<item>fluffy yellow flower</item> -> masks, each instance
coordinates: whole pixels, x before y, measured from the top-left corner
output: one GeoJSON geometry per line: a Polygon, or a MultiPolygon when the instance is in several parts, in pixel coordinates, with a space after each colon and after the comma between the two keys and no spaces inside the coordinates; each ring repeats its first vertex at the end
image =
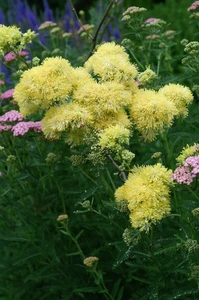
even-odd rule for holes
{"type": "Polygon", "coordinates": [[[168,84],[159,90],[159,95],[164,95],[168,100],[173,102],[175,105],[178,111],[177,117],[178,116],[186,117],[188,115],[188,111],[187,107],[193,100],[193,96],[189,88],[179,84],[168,84]]]}
{"type": "Polygon", "coordinates": [[[138,78],[139,82],[143,85],[149,84],[151,83],[158,78],[157,74],[154,72],[148,67],[147,67],[145,71],[140,73],[139,72],[138,78]]]}
{"type": "Polygon", "coordinates": [[[130,103],[131,97],[131,92],[124,89],[123,85],[119,83],[115,82],[106,82],[102,83],[92,82],[88,81],[86,84],[80,87],[74,92],[73,97],[74,101],[89,108],[96,117],[97,118],[109,113],[115,113],[119,111],[121,107],[126,106],[130,103]]]}
{"type": "Polygon", "coordinates": [[[155,137],[165,129],[171,126],[173,121],[174,116],[177,114],[177,110],[173,102],[167,99],[164,95],[160,95],[160,94],[152,90],[139,90],[134,96],[130,106],[129,105],[130,114],[133,123],[141,134],[144,140],[149,142],[155,139],[155,137]]]}
{"type": "Polygon", "coordinates": [[[133,228],[140,228],[140,230],[148,230],[151,224],[155,223],[170,213],[169,186],[171,183],[171,179],[172,171],[167,169],[159,163],[153,166],[134,167],[131,171],[126,182],[125,181],[124,185],[118,188],[115,193],[115,197],[117,201],[127,201],[130,214],[130,218],[133,228]]]}
{"type": "Polygon", "coordinates": [[[81,67],[76,67],[78,68],[74,68],[73,74],[74,78],[73,85],[73,90],[77,90],[79,87],[87,85],[89,82],[94,83],[92,82],[96,82],[95,81],[88,72],[85,68],[81,67]]]}
{"type": "Polygon", "coordinates": [[[110,149],[114,151],[119,151],[124,145],[124,144],[128,145],[129,143],[130,133],[130,129],[126,128],[121,124],[118,124],[118,125],[107,127],[103,132],[99,134],[99,140],[98,145],[103,149],[110,149]]]}
{"type": "Polygon", "coordinates": [[[47,109],[51,105],[55,103],[62,103],[66,101],[70,95],[72,90],[73,76],[73,69],[67,60],[59,57],[53,58],[47,58],[41,66],[34,67],[28,70],[23,73],[19,83],[16,85],[14,95],[13,94],[14,99],[18,104],[20,109],[20,113],[24,116],[37,112],[40,109],[47,109]]]}
{"type": "MultiPolygon", "coordinates": [[[[125,48],[121,46],[117,45],[113,42],[109,43],[105,43],[98,47],[96,52],[89,58],[85,64],[85,68],[90,72],[97,76],[99,80],[103,82],[108,81],[115,81],[125,83],[132,82],[132,78],[135,78],[137,74],[137,70],[135,66],[130,63],[128,54],[125,52],[125,48]]],[[[135,84],[134,88],[137,86],[135,84]]]]}
{"type": "Polygon", "coordinates": [[[76,103],[70,103],[68,104],[64,104],[60,106],[51,107],[46,113],[45,117],[42,121],[42,130],[47,138],[51,138],[56,139],[60,137],[62,133],[70,134],[74,132],[78,135],[78,140],[80,139],[79,135],[81,136],[81,140],[83,140],[83,137],[88,127],[93,121],[92,116],[87,109],[81,106],[76,103]]]}
{"type": "Polygon", "coordinates": [[[0,24],[0,56],[3,56],[7,52],[15,50],[17,52],[18,52],[24,48],[25,48],[27,43],[31,43],[33,38],[36,36],[35,32],[29,30],[25,33],[23,33],[19,30],[21,29],[14,26],[7,26],[0,24]]]}
{"type": "Polygon", "coordinates": [[[92,125],[96,128],[95,129],[99,131],[104,129],[110,127],[110,123],[113,126],[120,124],[127,128],[130,127],[131,123],[124,109],[122,107],[118,112],[114,113],[107,113],[103,115],[98,118],[97,117],[97,122],[96,122],[92,125]]]}

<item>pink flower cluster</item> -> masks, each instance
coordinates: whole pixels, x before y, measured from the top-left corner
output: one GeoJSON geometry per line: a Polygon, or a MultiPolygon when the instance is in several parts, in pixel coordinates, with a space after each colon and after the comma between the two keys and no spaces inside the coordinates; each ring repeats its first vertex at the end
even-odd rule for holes
{"type": "Polygon", "coordinates": [[[13,136],[17,136],[21,135],[22,136],[28,132],[28,131],[32,129],[36,132],[41,132],[42,128],[41,126],[41,122],[36,122],[30,121],[28,122],[20,122],[13,126],[11,130],[12,130],[13,134],[13,136]]]}
{"type": "Polygon", "coordinates": [[[13,133],[13,136],[17,136],[21,135],[22,136],[30,130],[32,129],[33,130],[36,132],[40,132],[42,130],[41,123],[42,122],[32,122],[34,121],[22,122],[23,118],[19,112],[15,110],[11,110],[0,117],[0,132],[5,131],[10,131],[10,129],[13,133]],[[8,124],[10,125],[4,124],[7,122],[18,122],[17,124],[13,125],[8,124]]]}
{"type": "Polygon", "coordinates": [[[158,18],[149,18],[143,23],[148,23],[146,24],[151,23],[152,23],[158,20],[158,18]]]}
{"type": "Polygon", "coordinates": [[[2,123],[9,122],[22,121],[23,119],[23,118],[19,112],[15,110],[11,110],[11,111],[6,112],[4,115],[0,116],[0,122],[2,123]]]}
{"type": "Polygon", "coordinates": [[[0,124],[0,132],[7,131],[11,130],[12,126],[10,125],[4,125],[0,124]]]}
{"type": "Polygon", "coordinates": [[[196,10],[199,6],[199,1],[196,1],[192,3],[192,4],[188,9],[188,11],[191,11],[196,10]]]}
{"type": "Polygon", "coordinates": [[[176,168],[172,176],[172,180],[175,181],[176,181],[180,184],[185,184],[190,185],[193,181],[193,180],[199,173],[199,156],[191,156],[187,158],[184,163],[183,166],[176,168]]]}
{"type": "MultiPolygon", "coordinates": [[[[10,52],[8,53],[4,56],[4,58],[5,62],[9,62],[16,59],[17,57],[17,56],[14,52],[10,52]]],[[[28,52],[26,51],[21,51],[17,53],[19,56],[27,56],[28,54],[28,52]]]]}
{"type": "Polygon", "coordinates": [[[0,95],[0,97],[2,100],[12,98],[13,97],[14,89],[10,89],[6,91],[0,95]]]}

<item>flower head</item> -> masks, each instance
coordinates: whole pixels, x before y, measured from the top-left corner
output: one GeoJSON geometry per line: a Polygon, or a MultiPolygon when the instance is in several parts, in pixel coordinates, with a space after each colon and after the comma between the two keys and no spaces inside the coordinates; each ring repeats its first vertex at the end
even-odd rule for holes
{"type": "Polygon", "coordinates": [[[51,21],[45,21],[45,22],[41,24],[38,28],[38,30],[52,29],[50,28],[57,26],[57,24],[51,21]]]}
{"type": "Polygon", "coordinates": [[[99,260],[99,258],[95,256],[91,256],[86,258],[85,258],[83,262],[84,264],[85,265],[90,268],[96,265],[96,264],[99,260]]]}
{"type": "Polygon", "coordinates": [[[139,82],[143,85],[149,84],[151,83],[158,78],[157,74],[154,72],[148,67],[147,67],[145,71],[138,74],[138,78],[137,76],[139,82]]]}
{"type": "Polygon", "coordinates": [[[12,130],[13,134],[13,136],[21,136],[25,135],[28,131],[32,129],[33,130],[36,132],[40,132],[42,130],[41,125],[41,123],[40,122],[36,122],[30,121],[28,122],[20,122],[13,126],[11,130],[12,130]]]}
{"type": "Polygon", "coordinates": [[[59,215],[57,219],[57,221],[63,224],[68,220],[68,215],[66,214],[62,215],[59,215]]]}
{"type": "MultiPolygon", "coordinates": [[[[7,62],[9,62],[15,60],[17,57],[17,55],[13,52],[12,51],[8,53],[4,56],[4,61],[7,62]]],[[[20,56],[27,56],[28,54],[28,52],[26,51],[19,51],[17,54],[20,56]]]]}
{"type": "Polygon", "coordinates": [[[169,188],[171,183],[171,179],[172,171],[165,168],[165,167],[158,163],[157,165],[151,166],[134,167],[131,171],[126,182],[125,181],[124,185],[118,188],[115,193],[115,197],[117,201],[125,200],[128,204],[128,208],[130,212],[130,218],[133,228],[140,228],[140,230],[148,230],[151,224],[157,222],[170,213],[169,188]]]}
{"type": "Polygon", "coordinates": [[[114,151],[118,151],[122,148],[124,144],[129,144],[130,130],[126,128],[121,124],[118,124],[118,125],[107,127],[103,132],[99,134],[99,140],[98,145],[103,149],[109,149],[114,151]]]}
{"type": "Polygon", "coordinates": [[[149,18],[145,21],[146,24],[149,23],[155,22],[160,19],[156,18],[151,18],[153,17],[149,18]]]}
{"type": "Polygon", "coordinates": [[[60,57],[52,57],[44,60],[43,64],[39,66],[34,67],[24,72],[21,77],[20,82],[16,85],[14,95],[14,99],[19,105],[21,114],[24,116],[37,112],[40,109],[46,109],[54,103],[59,103],[63,102],[67,100],[72,90],[73,78],[73,69],[68,61],[60,57]]]}
{"type": "Polygon", "coordinates": [[[35,36],[35,32],[29,30],[25,33],[22,33],[19,28],[18,28],[15,26],[7,26],[0,24],[0,34],[1,38],[0,43],[0,56],[4,56],[5,54],[6,53],[13,50],[18,52],[25,48],[27,44],[32,42],[32,41],[35,36]]]}
{"type": "Polygon", "coordinates": [[[180,184],[185,184],[190,185],[193,181],[193,180],[189,167],[181,166],[182,167],[177,167],[172,175],[172,180],[175,181],[180,184]]]}
{"type": "Polygon", "coordinates": [[[191,156],[195,155],[199,155],[199,144],[195,144],[192,146],[186,145],[181,152],[181,154],[176,158],[178,159],[176,159],[179,164],[183,165],[186,159],[191,156]]]}
{"type": "Polygon", "coordinates": [[[13,97],[13,94],[15,90],[14,89],[10,89],[6,91],[0,95],[0,98],[3,100],[8,99],[13,97]]]}
{"type": "Polygon", "coordinates": [[[199,1],[195,1],[195,3],[194,1],[188,9],[188,11],[192,11],[197,9],[199,6],[199,1]]]}
{"type": "Polygon", "coordinates": [[[136,66],[130,63],[128,55],[123,47],[119,45],[117,45],[113,42],[103,44],[97,48],[96,52],[89,58],[85,64],[85,68],[90,72],[97,76],[101,82],[110,81],[120,82],[121,83],[128,84],[128,82],[132,82],[136,76],[137,72],[136,66]]]}
{"type": "Polygon", "coordinates": [[[11,111],[6,112],[4,115],[0,116],[0,123],[10,122],[14,122],[18,121],[18,122],[23,120],[23,118],[19,112],[15,110],[11,110],[11,111]]]}
{"type": "Polygon", "coordinates": [[[165,96],[158,93],[152,90],[139,90],[135,95],[129,107],[130,111],[130,115],[133,123],[142,136],[145,141],[151,141],[166,128],[171,126],[175,115],[177,114],[177,110],[175,106],[172,101],[168,100],[165,96]]]}
{"type": "Polygon", "coordinates": [[[189,88],[181,85],[179,84],[171,84],[173,83],[166,85],[158,91],[159,95],[164,95],[169,101],[173,102],[178,111],[177,116],[181,116],[186,117],[188,114],[188,106],[193,100],[193,96],[189,88]]]}

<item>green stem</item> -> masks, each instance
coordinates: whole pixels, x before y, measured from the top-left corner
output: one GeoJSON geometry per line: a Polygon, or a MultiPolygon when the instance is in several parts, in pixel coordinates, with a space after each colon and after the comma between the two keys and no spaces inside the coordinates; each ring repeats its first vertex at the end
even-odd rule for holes
{"type": "Polygon", "coordinates": [[[141,68],[143,70],[145,70],[145,68],[140,62],[131,50],[128,49],[129,53],[131,54],[135,61],[141,68]]]}
{"type": "MultiPolygon", "coordinates": [[[[106,286],[105,285],[102,274],[101,274],[100,270],[96,270],[96,267],[95,269],[91,269],[90,272],[91,273],[93,278],[94,278],[95,282],[99,282],[99,284],[98,285],[101,291],[101,294],[103,291],[104,297],[108,300],[114,300],[112,296],[110,294],[106,286]]],[[[66,225],[64,226],[66,234],[69,236],[75,245],[77,249],[82,260],[83,262],[86,257],[83,252],[83,251],[80,246],[77,240],[77,238],[73,237],[73,236],[70,231],[68,227],[68,224],[64,224],[66,225]]]]}
{"type": "Polygon", "coordinates": [[[197,196],[197,194],[188,186],[190,185],[186,185],[186,186],[189,191],[190,193],[191,191],[191,193],[195,198],[199,203],[199,196],[197,196]]]}
{"type": "Polygon", "coordinates": [[[69,2],[72,8],[72,10],[74,13],[80,25],[83,30],[92,41],[93,39],[92,35],[90,35],[88,31],[87,31],[79,18],[77,13],[73,5],[71,0],[69,0],[69,2]]]}

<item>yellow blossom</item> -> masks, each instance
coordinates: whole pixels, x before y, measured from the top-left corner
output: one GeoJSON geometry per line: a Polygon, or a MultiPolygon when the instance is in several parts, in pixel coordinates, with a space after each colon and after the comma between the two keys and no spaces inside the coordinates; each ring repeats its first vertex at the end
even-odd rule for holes
{"type": "Polygon", "coordinates": [[[68,61],[64,59],[59,57],[49,58],[45,59],[42,65],[34,67],[24,72],[21,77],[20,82],[16,85],[14,95],[13,94],[14,99],[18,104],[20,108],[20,113],[24,116],[37,112],[40,109],[47,109],[51,104],[56,103],[65,102],[68,98],[72,90],[73,74],[73,69],[68,61]]]}
{"type": "Polygon", "coordinates": [[[18,52],[26,47],[27,43],[31,43],[33,38],[36,36],[35,32],[29,30],[25,33],[22,33],[18,27],[14,26],[7,26],[0,24],[0,56],[6,55],[5,54],[5,53],[10,51],[14,51],[18,52]]]}
{"type": "Polygon", "coordinates": [[[172,124],[174,116],[177,114],[177,110],[173,102],[169,100],[163,95],[161,95],[156,92],[152,90],[139,90],[135,95],[132,100],[131,104],[129,107],[130,111],[130,115],[133,123],[141,134],[144,140],[149,142],[155,139],[155,137],[159,134],[166,128],[170,127],[172,124]]]}
{"type": "Polygon", "coordinates": [[[98,141],[99,146],[103,149],[110,149],[115,151],[119,151],[123,146],[125,144],[129,144],[130,131],[129,129],[124,127],[122,124],[118,124],[118,125],[107,127],[103,132],[99,134],[99,143],[98,141]]]}
{"type": "Polygon", "coordinates": [[[73,97],[74,101],[83,105],[89,109],[97,118],[103,116],[104,118],[106,114],[111,113],[115,113],[119,111],[121,107],[126,106],[130,103],[131,97],[131,92],[124,89],[123,85],[117,82],[108,82],[100,83],[88,81],[86,84],[80,87],[74,92],[73,97]]]}
{"type": "Polygon", "coordinates": [[[87,85],[89,82],[94,83],[95,83],[95,81],[85,68],[81,67],[76,67],[78,68],[74,68],[73,74],[74,78],[73,85],[73,89],[74,91],[78,89],[80,87],[87,85]]]}
{"type": "Polygon", "coordinates": [[[114,126],[118,124],[122,124],[124,127],[128,128],[131,124],[131,123],[127,115],[127,114],[123,108],[121,108],[118,112],[112,113],[107,113],[98,117],[96,122],[93,125],[96,130],[101,130],[110,127],[110,123],[113,127],[114,126]]]}
{"type": "MultiPolygon", "coordinates": [[[[125,48],[119,45],[117,45],[113,42],[110,43],[105,43],[98,47],[95,53],[89,58],[85,64],[85,68],[96,76],[98,77],[99,81],[105,82],[106,81],[110,81],[121,82],[128,85],[128,82],[135,78],[137,74],[136,66],[130,63],[128,54],[125,52],[125,48]]],[[[136,88],[136,85],[133,87],[136,88]]]]}
{"type": "Polygon", "coordinates": [[[178,116],[186,117],[188,115],[188,111],[187,107],[193,100],[193,96],[189,88],[181,85],[179,84],[171,84],[173,83],[166,85],[158,91],[159,95],[164,95],[168,100],[173,102],[175,105],[178,111],[177,117],[178,116]]]}
{"type": "Polygon", "coordinates": [[[74,130],[78,138],[78,131],[82,140],[88,126],[93,122],[92,116],[87,109],[81,106],[76,103],[71,103],[60,105],[62,106],[56,106],[52,107],[46,112],[45,116],[42,121],[42,130],[47,138],[52,138],[56,139],[60,137],[62,133],[72,134],[74,130]]]}
{"type": "Polygon", "coordinates": [[[154,72],[148,67],[147,67],[145,71],[140,73],[139,72],[138,78],[139,82],[143,85],[149,84],[151,83],[158,78],[157,74],[154,72]]]}
{"type": "Polygon", "coordinates": [[[134,167],[131,171],[126,182],[125,181],[124,185],[118,188],[115,193],[115,197],[117,201],[127,201],[130,214],[130,218],[133,228],[140,228],[140,230],[148,230],[151,224],[157,222],[170,213],[169,188],[170,183],[171,185],[171,179],[172,171],[167,169],[159,163],[157,165],[151,166],[134,167]]]}

